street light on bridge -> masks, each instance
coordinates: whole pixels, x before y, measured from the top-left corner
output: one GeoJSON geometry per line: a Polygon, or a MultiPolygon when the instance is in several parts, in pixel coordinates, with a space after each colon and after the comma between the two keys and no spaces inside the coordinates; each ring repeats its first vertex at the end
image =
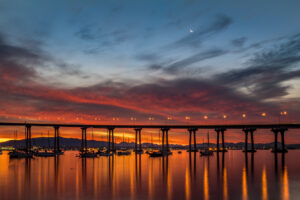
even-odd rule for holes
{"type": "Polygon", "coordinates": [[[185,116],[185,119],[188,125],[189,122],[188,121],[192,118],[189,116],[185,116]]]}
{"type": "Polygon", "coordinates": [[[281,113],[280,111],[280,115],[287,115],[287,111],[282,111],[281,113]]]}
{"type": "Polygon", "coordinates": [[[150,121],[154,121],[154,117],[149,117],[148,120],[150,121]]]}
{"type": "MultiPolygon", "coordinates": [[[[280,113],[279,120],[279,124],[282,116],[284,117],[285,115],[286,117],[288,113],[286,112],[288,111],[281,111],[280,113]]],[[[284,119],[284,118],[283,117],[283,119],[284,119]]]]}

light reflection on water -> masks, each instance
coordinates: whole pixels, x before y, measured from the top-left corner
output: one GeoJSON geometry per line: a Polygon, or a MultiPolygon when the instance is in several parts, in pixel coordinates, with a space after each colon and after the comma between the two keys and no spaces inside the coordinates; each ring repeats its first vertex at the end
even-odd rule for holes
{"type": "Polygon", "coordinates": [[[76,156],[77,152],[67,151],[65,155],[54,158],[17,159],[10,159],[5,151],[0,157],[0,199],[99,199],[196,199],[264,199],[299,199],[300,181],[299,161],[300,150],[292,150],[285,155],[279,154],[273,154],[268,151],[259,151],[254,154],[246,154],[240,151],[230,151],[226,153],[216,153],[211,157],[202,157],[197,153],[184,152],[179,155],[175,150],[172,156],[160,158],[149,158],[148,154],[139,155],[104,157],[82,159],[76,156]]]}

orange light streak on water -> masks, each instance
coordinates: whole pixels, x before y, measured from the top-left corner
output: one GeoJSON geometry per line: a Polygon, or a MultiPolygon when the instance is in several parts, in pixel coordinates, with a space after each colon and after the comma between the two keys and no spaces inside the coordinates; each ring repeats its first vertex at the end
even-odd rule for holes
{"type": "Polygon", "coordinates": [[[243,193],[242,198],[243,200],[247,200],[248,199],[248,195],[247,180],[247,174],[245,166],[244,166],[242,174],[242,195],[243,193]]]}
{"type": "Polygon", "coordinates": [[[189,200],[191,199],[191,187],[190,189],[191,185],[190,174],[189,166],[187,165],[186,164],[185,179],[185,196],[186,198],[184,199],[189,200]]]}
{"type": "Polygon", "coordinates": [[[205,160],[204,171],[203,188],[204,186],[204,198],[205,200],[209,200],[209,184],[208,175],[208,171],[207,160],[205,160]]]}
{"type": "Polygon", "coordinates": [[[268,200],[268,190],[267,179],[267,175],[266,168],[264,165],[262,173],[262,200],[268,200]]]}
{"type": "Polygon", "coordinates": [[[282,199],[284,200],[288,200],[290,199],[289,190],[289,184],[288,175],[287,168],[285,165],[284,168],[282,175],[282,199]]]}

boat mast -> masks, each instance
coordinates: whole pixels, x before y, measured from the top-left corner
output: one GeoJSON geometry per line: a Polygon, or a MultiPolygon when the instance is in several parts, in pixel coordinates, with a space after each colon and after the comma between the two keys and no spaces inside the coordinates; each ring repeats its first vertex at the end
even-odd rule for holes
{"type": "Polygon", "coordinates": [[[14,147],[16,150],[16,138],[18,137],[16,135],[17,133],[15,129],[14,134],[14,147]]]}
{"type": "Polygon", "coordinates": [[[209,150],[209,132],[207,134],[208,142],[207,145],[209,150]]]}
{"type": "Polygon", "coordinates": [[[49,132],[49,128],[48,130],[48,149],[50,149],[50,143],[49,132]]]}
{"type": "Polygon", "coordinates": [[[153,148],[153,136],[151,131],[151,148],[153,148]]]}
{"type": "Polygon", "coordinates": [[[123,139],[122,143],[124,143],[122,145],[124,149],[125,144],[124,131],[123,134],[123,139]]]}

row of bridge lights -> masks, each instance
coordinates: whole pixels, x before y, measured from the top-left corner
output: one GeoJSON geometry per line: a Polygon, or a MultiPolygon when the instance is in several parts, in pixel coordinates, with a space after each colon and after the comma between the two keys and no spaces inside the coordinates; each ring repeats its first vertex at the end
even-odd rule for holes
{"type": "MultiPolygon", "coordinates": [[[[282,111],[281,113],[280,111],[280,116],[285,116],[287,115],[287,111],[282,111]]],[[[262,112],[261,115],[262,117],[266,117],[267,116],[266,112],[262,112]]],[[[185,116],[185,120],[191,120],[191,117],[189,116],[185,116]]],[[[150,121],[152,121],[156,118],[152,117],[149,117],[148,120],[150,121]]],[[[168,115],[167,120],[173,120],[173,117],[169,116],[168,115]]],[[[242,115],[242,118],[246,118],[247,116],[244,112],[242,115]]],[[[136,118],[133,117],[129,118],[133,121],[136,121],[136,118]]],[[[228,116],[224,114],[223,117],[223,119],[227,119],[228,116]]],[[[208,119],[208,116],[206,115],[202,117],[205,119],[208,119]]]]}
{"type": "MultiPolygon", "coordinates": [[[[288,114],[287,111],[281,111],[279,117],[284,116],[286,116],[288,114]]],[[[120,121],[120,118],[116,117],[113,117],[112,120],[115,121],[120,121]]],[[[262,112],[261,115],[262,117],[266,117],[267,116],[266,112],[262,112]]],[[[130,120],[133,121],[137,121],[137,118],[135,117],[131,117],[130,120]]],[[[153,121],[156,119],[153,117],[149,117],[148,119],[149,121],[153,121]]],[[[191,120],[191,117],[189,116],[185,116],[185,120],[191,120]]],[[[65,120],[65,118],[63,117],[58,117],[57,120],[65,120]]],[[[203,118],[203,119],[207,120],[208,119],[208,115],[204,115],[203,118]]],[[[167,120],[173,120],[173,117],[169,116],[168,115],[167,120]]],[[[246,118],[247,116],[244,112],[242,115],[242,118],[246,118]]],[[[223,117],[223,119],[227,119],[228,117],[228,116],[224,114],[223,117]]],[[[102,119],[100,118],[94,118],[95,121],[99,121],[102,119]]],[[[76,120],[83,119],[78,117],[77,117],[76,120]]],[[[21,117],[18,118],[21,119],[21,117]]]]}
{"type": "MultiPolygon", "coordinates": [[[[280,111],[280,116],[285,116],[287,115],[287,111],[282,111],[281,113],[280,111]]],[[[112,120],[115,121],[120,121],[120,118],[116,117],[113,117],[112,120]]],[[[261,115],[262,117],[266,117],[267,116],[266,112],[262,112],[261,115]]],[[[130,120],[133,121],[137,121],[137,118],[135,117],[131,117],[130,120]]],[[[148,119],[149,121],[153,121],[156,119],[153,117],[149,117],[148,119]]],[[[191,120],[191,117],[189,116],[185,116],[185,120],[191,120]]],[[[167,120],[173,120],[173,117],[169,116],[167,116],[167,120]]],[[[246,118],[247,116],[244,112],[242,115],[242,118],[246,118]]],[[[223,119],[227,119],[228,117],[228,116],[224,114],[223,117],[223,119]]],[[[209,116],[205,115],[204,114],[203,119],[208,119],[208,117],[209,116]]],[[[95,120],[100,120],[100,118],[95,118],[95,120]]]]}

